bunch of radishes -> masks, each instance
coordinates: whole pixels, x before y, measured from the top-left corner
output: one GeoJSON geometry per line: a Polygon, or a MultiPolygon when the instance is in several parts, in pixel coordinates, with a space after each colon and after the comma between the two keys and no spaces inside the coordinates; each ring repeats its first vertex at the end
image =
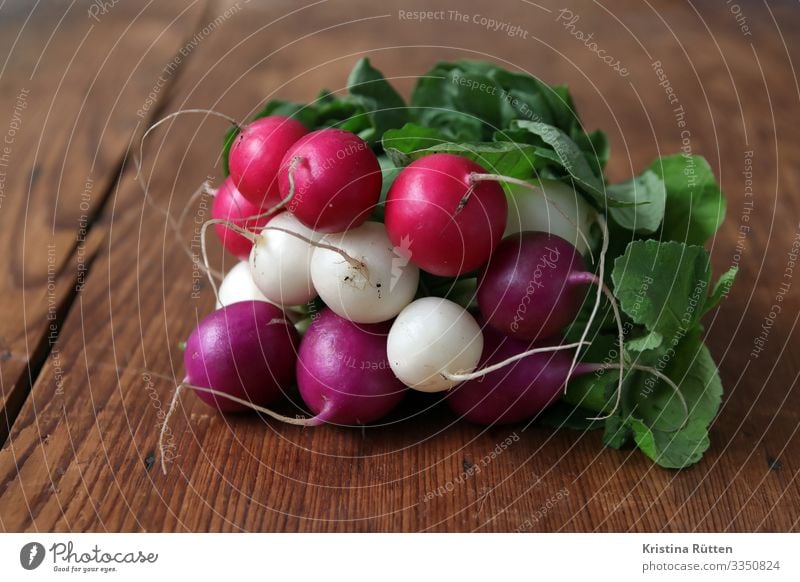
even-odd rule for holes
{"type": "Polygon", "coordinates": [[[312,104],[273,100],[247,125],[215,111],[187,110],[173,113],[145,133],[178,114],[204,112],[231,121],[222,156],[229,175],[213,193],[212,216],[201,229],[203,264],[217,298],[217,310],[202,320],[185,345],[186,378],[176,390],[163,429],[184,387],[224,413],[253,409],[284,422],[306,426],[329,424],[352,426],[373,423],[393,411],[409,389],[440,393],[456,415],[483,425],[533,420],[571,386],[567,404],[547,412],[550,417],[570,419],[577,411],[587,427],[605,419],[607,444],[620,447],[634,436],[641,449],[663,466],[686,466],[697,460],[707,444],[706,429],[716,410],[713,398],[700,402],[702,384],[718,386],[718,374],[699,337],[699,316],[719,303],[736,272],[725,273],[699,312],[692,289],[711,280],[705,250],[680,241],[680,236],[703,242],[720,224],[710,213],[725,202],[721,192],[705,189],[703,222],[681,222],[693,193],[681,157],[663,157],[631,181],[610,185],[602,171],[609,154],[606,134],[583,130],[568,90],[483,62],[440,63],[417,81],[409,106],[378,71],[362,58],[348,79],[346,96],[323,91],[312,104]],[[240,260],[224,277],[209,266],[206,233],[212,226],[226,249],[240,260]],[[695,258],[674,290],[649,292],[643,282],[657,276],[663,288],[677,282],[652,270],[661,253],[680,274],[682,257],[695,258]],[[659,397],[644,403],[629,402],[638,377],[629,371],[651,374],[660,386],[659,397]],[[287,417],[270,408],[298,388],[306,413],[287,417]],[[687,360],[663,366],[659,358],[669,347],[684,350],[687,360]],[[675,382],[691,378],[692,408],[675,382]],[[688,308],[693,315],[677,330],[675,313],[688,308]],[[599,317],[604,295],[615,322],[599,317]],[[475,86],[500,89],[485,95],[474,92],[475,86]],[[615,243],[611,246],[606,214],[610,216],[615,243]],[[666,408],[674,397],[682,409],[666,408]]]}
{"type": "MultiPolygon", "coordinates": [[[[468,159],[448,153],[427,155],[399,171],[381,203],[382,172],[376,153],[354,133],[332,127],[310,132],[298,121],[284,116],[268,116],[244,126],[229,150],[230,175],[215,194],[210,225],[214,225],[224,246],[243,261],[225,276],[218,293],[218,310],[202,321],[187,342],[185,352],[186,384],[207,403],[227,412],[251,407],[296,424],[360,425],[381,419],[399,403],[407,388],[428,392],[451,391],[446,400],[454,411],[477,423],[513,422],[531,418],[555,400],[570,375],[583,371],[571,364],[575,345],[562,345],[558,334],[574,319],[595,276],[587,271],[578,249],[565,239],[547,232],[519,231],[529,222],[546,223],[547,216],[520,217],[519,208],[512,208],[517,227],[503,240],[509,218],[509,204],[498,178],[468,159]],[[451,279],[479,270],[476,315],[449,299],[429,295],[420,286],[420,272],[451,279]],[[301,420],[280,416],[266,409],[295,384],[313,417],[301,420]],[[298,311],[310,315],[311,322],[301,340],[295,323],[298,311]],[[382,203],[384,222],[369,219],[382,203]],[[316,296],[325,306],[316,311],[316,296]]],[[[531,185],[530,197],[545,197],[531,185]]],[[[578,228],[570,218],[560,228],[578,228]]],[[[547,215],[547,205],[537,207],[547,215]]]]}

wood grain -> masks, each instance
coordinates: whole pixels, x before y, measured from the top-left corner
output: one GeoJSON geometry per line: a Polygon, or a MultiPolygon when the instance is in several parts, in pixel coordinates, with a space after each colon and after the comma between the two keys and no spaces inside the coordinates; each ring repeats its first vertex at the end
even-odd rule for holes
{"type": "MultiPolygon", "coordinates": [[[[631,74],[622,79],[556,20],[561,5],[445,3],[441,7],[519,24],[529,32],[528,40],[490,32],[471,22],[413,22],[399,18],[398,10],[423,10],[427,3],[325,2],[305,10],[285,1],[268,5],[212,4],[196,29],[228,12],[218,30],[202,39],[182,65],[166,110],[207,106],[245,119],[269,95],[309,101],[322,86],[339,91],[356,57],[367,54],[407,95],[414,78],[438,60],[485,58],[530,70],[548,82],[569,82],[587,127],[608,129],[612,142],[611,178],[618,181],[642,170],[656,155],[680,150],[683,137],[651,63],[660,61],[685,111],[692,150],[708,157],[729,198],[728,218],[711,248],[716,273],[738,261],[742,268],[734,291],[706,321],[708,343],[721,368],[726,391],[723,407],[711,430],[712,448],[698,466],[682,472],[659,470],[637,451],[603,450],[599,434],[519,426],[483,429],[458,421],[431,396],[413,395],[387,426],[358,432],[325,427],[310,430],[281,426],[251,416],[222,417],[185,394],[172,423],[174,460],[163,477],[155,456],[158,419],[182,370],[179,344],[214,303],[208,288],[193,299],[192,281],[200,283],[163,217],[144,205],[129,166],[98,220],[108,227],[82,290],[65,319],[57,345],[60,362],[48,357],[0,455],[0,526],[7,531],[512,531],[786,531],[798,529],[798,446],[797,377],[800,367],[794,345],[800,302],[797,287],[789,291],[769,336],[768,348],[756,359],[749,354],[784,276],[788,252],[797,233],[800,150],[793,127],[800,97],[788,55],[798,54],[800,17],[789,3],[743,3],[752,33],[747,37],[725,8],[696,8],[686,2],[574,3],[576,26],[625,63],[631,74]],[[745,155],[751,151],[755,190],[751,219],[743,224],[745,155]],[[752,227],[742,249],[736,250],[741,225],[752,227]],[[57,392],[59,365],[65,381],[57,392]],[[493,453],[509,437],[512,444],[493,453]]],[[[176,214],[205,175],[219,175],[215,165],[221,126],[215,119],[172,122],[146,146],[149,190],[176,214]]],[[[182,235],[189,240],[202,208],[195,205],[182,235]]]]}
{"type": "Polygon", "coordinates": [[[136,115],[163,68],[179,48],[189,24],[203,8],[186,1],[167,8],[120,7],[109,14],[90,19],[85,8],[70,10],[65,2],[38,9],[12,2],[6,9],[16,13],[0,22],[0,36],[9,59],[0,78],[3,116],[8,121],[6,161],[0,210],[4,227],[0,233],[3,248],[14,250],[0,256],[0,268],[4,274],[0,289],[4,300],[0,305],[0,443],[8,434],[6,418],[12,422],[58,334],[62,320],[95,256],[107,225],[96,223],[99,212],[112,192],[130,141],[147,120],[136,115]]]}

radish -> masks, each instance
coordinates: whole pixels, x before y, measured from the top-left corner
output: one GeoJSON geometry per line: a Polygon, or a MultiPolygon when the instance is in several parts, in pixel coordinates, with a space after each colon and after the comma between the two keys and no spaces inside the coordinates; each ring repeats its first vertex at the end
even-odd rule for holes
{"type": "Polygon", "coordinates": [[[537,185],[533,186],[533,192],[528,188],[511,183],[507,188],[509,210],[505,236],[524,231],[538,231],[547,232],[559,236],[574,245],[583,256],[589,249],[588,236],[591,226],[596,219],[596,212],[586,200],[575,189],[560,181],[550,180],[543,180],[537,185]]]}
{"type": "Polygon", "coordinates": [[[447,390],[459,382],[446,378],[445,373],[468,372],[474,370],[480,359],[483,347],[483,339],[480,327],[472,316],[463,308],[452,301],[435,297],[425,297],[412,302],[397,317],[388,334],[387,353],[392,372],[407,386],[423,392],[435,392],[447,390]]]}
{"type": "Polygon", "coordinates": [[[394,246],[407,246],[411,254],[411,260],[426,272],[441,276],[456,276],[476,269],[486,263],[501,238],[506,226],[508,207],[502,187],[491,181],[476,181],[474,177],[486,172],[480,165],[456,155],[443,153],[429,155],[412,162],[398,174],[387,194],[385,210],[385,225],[394,246]]]}
{"type": "Polygon", "coordinates": [[[232,254],[241,260],[246,260],[250,254],[252,246],[252,242],[222,222],[226,221],[246,230],[256,229],[265,225],[270,218],[262,213],[262,209],[244,198],[235,186],[232,178],[228,177],[215,192],[211,213],[212,218],[221,221],[214,225],[217,233],[224,247],[232,254]]]}
{"type": "Polygon", "coordinates": [[[263,295],[254,282],[247,262],[241,261],[234,266],[226,275],[220,285],[216,307],[218,309],[236,303],[246,301],[260,301],[269,302],[269,300],[263,295]]]}
{"type": "Polygon", "coordinates": [[[231,146],[228,159],[231,178],[243,196],[253,204],[262,207],[270,207],[279,203],[281,198],[279,190],[277,177],[281,162],[288,149],[299,139],[308,133],[306,126],[294,119],[277,115],[272,115],[253,121],[242,129],[231,146]]]}
{"type": "MultiPolygon", "coordinates": [[[[601,295],[605,294],[611,304],[617,325],[620,361],[616,408],[621,397],[624,367],[624,337],[621,318],[615,298],[603,281],[604,263],[608,242],[608,231],[605,221],[598,215],[596,219],[603,232],[603,243],[599,263],[599,276],[589,272],[576,248],[567,241],[555,235],[539,232],[522,232],[506,238],[499,246],[480,278],[477,291],[479,309],[488,324],[505,335],[528,341],[550,337],[559,332],[577,316],[585,294],[585,287],[594,283],[598,289],[598,296],[587,324],[576,347],[584,346],[586,337],[599,308],[601,295]]],[[[566,377],[570,377],[576,368],[579,353],[576,349],[566,377]]],[[[493,366],[498,369],[511,361],[493,366]]],[[[534,351],[550,351],[549,347],[534,351]]]]}
{"type": "Polygon", "coordinates": [[[419,269],[409,262],[408,257],[402,249],[393,248],[383,224],[376,222],[366,222],[359,227],[340,234],[327,235],[322,240],[329,248],[317,248],[312,255],[310,272],[314,287],[328,307],[340,316],[357,323],[375,323],[390,320],[412,301],[416,293],[419,279],[419,269]],[[357,262],[343,260],[340,250],[357,260],[357,262]]]}
{"type": "MultiPolygon", "coordinates": [[[[206,387],[262,405],[270,404],[292,385],[297,348],[299,343],[297,332],[278,307],[261,301],[238,302],[215,311],[203,319],[187,340],[184,355],[186,374],[185,383],[189,386],[206,387]]],[[[224,412],[239,412],[245,410],[247,406],[203,392],[198,392],[198,397],[207,404],[224,412]]]]}
{"type": "Polygon", "coordinates": [[[174,411],[183,388],[193,389],[203,402],[223,412],[239,412],[271,403],[292,386],[299,338],[297,332],[278,307],[262,301],[246,301],[233,304],[215,311],[201,321],[187,340],[184,355],[185,379],[175,390],[167,413],[161,427],[159,438],[163,472],[167,473],[163,441],[169,420],[174,411]]]}
{"type": "Polygon", "coordinates": [[[575,247],[561,237],[541,232],[523,232],[508,237],[501,242],[479,280],[477,294],[479,308],[487,323],[505,335],[528,341],[547,338],[558,333],[576,317],[585,297],[587,285],[595,280],[595,276],[587,271],[583,260],[575,247]]]}
{"type": "Polygon", "coordinates": [[[311,261],[314,249],[310,243],[320,240],[322,235],[307,228],[288,212],[283,212],[271,218],[252,246],[249,263],[252,278],[256,286],[267,299],[279,305],[290,306],[306,303],[317,295],[311,277],[311,261]],[[302,237],[294,236],[277,228],[288,230],[302,237]]]}
{"type": "MultiPolygon", "coordinates": [[[[484,348],[481,360],[482,369],[473,373],[449,375],[453,380],[466,380],[447,395],[447,404],[456,414],[474,423],[484,425],[513,423],[531,419],[557,401],[561,390],[565,388],[569,379],[602,370],[619,370],[622,380],[622,364],[601,363],[581,363],[574,367],[570,363],[574,350],[580,343],[544,347],[506,337],[487,326],[484,331],[484,348]]],[[[689,413],[686,401],[673,381],[657,369],[632,363],[628,368],[652,374],[667,384],[675,393],[682,405],[684,414],[684,423],[689,413]]],[[[620,393],[618,389],[613,409],[608,414],[613,414],[619,404],[620,393]]],[[[606,417],[595,417],[588,420],[600,420],[606,417]]]]}
{"type": "Polygon", "coordinates": [[[316,231],[328,233],[340,232],[360,225],[366,220],[378,201],[381,193],[382,177],[379,162],[367,143],[351,132],[333,128],[326,128],[308,134],[298,140],[285,154],[278,175],[281,196],[288,204],[287,208],[306,226],[316,231]]]}
{"type": "MultiPolygon", "coordinates": [[[[463,383],[448,394],[447,403],[456,414],[478,424],[512,423],[531,418],[557,400],[567,381],[572,353],[565,350],[530,354],[506,368],[494,371],[463,383]]],[[[528,342],[508,338],[488,326],[483,329],[484,345],[480,366],[489,366],[525,352],[532,347],[528,342]]]]}
{"type": "Polygon", "coordinates": [[[325,309],[315,319],[302,340],[297,363],[297,382],[302,399],[315,415],[307,424],[318,424],[324,422],[342,425],[358,425],[376,421],[392,410],[400,401],[408,390],[394,375],[387,360],[386,350],[387,336],[391,326],[387,323],[359,325],[342,318],[329,309],[325,309]]]}

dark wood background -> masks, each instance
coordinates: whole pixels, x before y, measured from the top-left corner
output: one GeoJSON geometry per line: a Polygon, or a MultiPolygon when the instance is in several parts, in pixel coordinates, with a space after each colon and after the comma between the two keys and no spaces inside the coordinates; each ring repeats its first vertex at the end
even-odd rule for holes
{"type": "MultiPolygon", "coordinates": [[[[344,2],[176,2],[119,2],[103,13],[87,2],[5,2],[0,9],[0,133],[11,137],[0,202],[0,473],[0,531],[509,531],[796,531],[800,517],[797,319],[800,281],[794,281],[758,359],[749,355],[780,286],[799,220],[800,146],[798,131],[800,9],[795,1],[689,2],[685,0],[570,2],[577,26],[631,71],[623,79],[555,20],[563,4],[552,2],[344,2]],[[636,451],[603,450],[599,434],[517,427],[482,429],[459,421],[423,397],[413,398],[404,411],[425,411],[388,428],[351,431],[325,427],[308,430],[268,423],[252,416],[223,418],[186,394],[171,424],[178,456],[163,476],[156,460],[157,420],[182,372],[179,344],[214,303],[208,287],[192,299],[193,270],[163,216],[144,203],[130,158],[144,127],[171,110],[205,106],[245,119],[270,95],[309,101],[321,86],[340,91],[355,60],[365,54],[407,94],[415,78],[438,60],[482,58],[531,71],[548,82],[570,84],[587,127],[607,129],[612,141],[611,179],[620,180],[638,172],[659,154],[679,151],[682,137],[651,64],[660,60],[685,110],[693,150],[708,157],[729,198],[728,218],[711,248],[716,273],[739,261],[742,269],[733,292],[706,321],[708,341],[726,387],[722,409],[711,430],[712,446],[700,464],[684,472],[661,470],[636,451]],[[421,23],[400,19],[398,11],[436,8],[478,14],[519,25],[529,33],[526,40],[455,21],[421,23]],[[520,440],[463,483],[447,486],[515,431],[520,440]],[[749,224],[744,221],[746,153],[752,151],[753,205],[749,224]],[[453,490],[425,502],[426,493],[443,486],[453,490]],[[154,106],[143,111],[149,93],[155,93],[154,106]],[[741,225],[752,229],[740,240],[741,225]]],[[[176,120],[156,133],[144,148],[147,179],[154,199],[175,216],[204,177],[221,175],[215,163],[224,122],[195,116],[176,120]]],[[[192,238],[194,208],[182,236],[192,238]]]]}

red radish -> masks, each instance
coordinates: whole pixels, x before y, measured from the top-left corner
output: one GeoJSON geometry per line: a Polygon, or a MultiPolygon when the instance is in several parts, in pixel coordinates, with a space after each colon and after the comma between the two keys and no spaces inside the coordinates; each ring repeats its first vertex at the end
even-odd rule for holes
{"type": "MultiPolygon", "coordinates": [[[[263,406],[273,402],[293,384],[297,347],[299,343],[297,332],[278,307],[262,301],[246,301],[232,304],[215,311],[203,319],[187,340],[184,355],[186,374],[184,384],[190,387],[210,388],[219,392],[263,406]]],[[[246,410],[248,406],[196,389],[197,396],[207,404],[224,412],[237,412],[246,410]]]]}
{"type": "Polygon", "coordinates": [[[596,279],[595,275],[587,272],[583,259],[573,245],[558,236],[540,232],[524,232],[506,237],[498,247],[480,278],[477,293],[478,304],[482,315],[490,326],[504,334],[522,340],[544,339],[558,333],[576,317],[586,295],[586,287],[596,279]]]}
{"type": "Polygon", "coordinates": [[[308,133],[307,128],[297,120],[283,116],[273,115],[256,120],[245,126],[235,139],[231,147],[228,158],[230,175],[242,195],[253,204],[266,208],[278,204],[281,198],[278,186],[277,175],[282,159],[290,147],[299,139],[308,133]]]}
{"type": "Polygon", "coordinates": [[[341,425],[358,425],[376,421],[392,410],[407,392],[407,388],[394,376],[388,362],[386,352],[387,336],[391,327],[390,323],[370,324],[355,324],[337,315],[328,308],[319,314],[303,337],[297,363],[297,382],[302,399],[315,415],[307,424],[331,423],[341,425]]]}
{"type": "MultiPolygon", "coordinates": [[[[247,230],[260,230],[269,220],[270,216],[258,216],[264,212],[262,208],[253,204],[241,195],[230,176],[228,177],[216,191],[212,205],[211,214],[212,218],[227,221],[247,230]]],[[[223,224],[214,224],[215,229],[224,247],[232,254],[241,260],[247,260],[253,245],[251,241],[223,224]]]]}
{"type": "Polygon", "coordinates": [[[289,200],[287,207],[304,225],[316,231],[328,233],[340,232],[358,226],[366,220],[378,201],[381,193],[382,177],[379,162],[367,143],[351,132],[333,128],[325,128],[301,137],[285,154],[278,174],[281,197],[289,200]]]}
{"type": "MultiPolygon", "coordinates": [[[[473,422],[486,425],[512,423],[532,418],[557,400],[566,383],[573,351],[560,350],[529,355],[505,368],[491,372],[479,378],[467,381],[453,390],[447,397],[448,404],[455,413],[473,422]]],[[[479,367],[489,366],[538,346],[506,337],[487,326],[483,328],[484,346],[479,367]]]]}
{"type": "Polygon", "coordinates": [[[399,173],[388,192],[385,211],[385,224],[393,245],[409,249],[412,261],[425,271],[439,276],[456,276],[485,265],[501,238],[506,226],[508,209],[505,195],[501,186],[495,182],[473,180],[472,175],[485,173],[484,169],[476,163],[456,155],[443,153],[426,156],[413,162],[399,173]]]}

